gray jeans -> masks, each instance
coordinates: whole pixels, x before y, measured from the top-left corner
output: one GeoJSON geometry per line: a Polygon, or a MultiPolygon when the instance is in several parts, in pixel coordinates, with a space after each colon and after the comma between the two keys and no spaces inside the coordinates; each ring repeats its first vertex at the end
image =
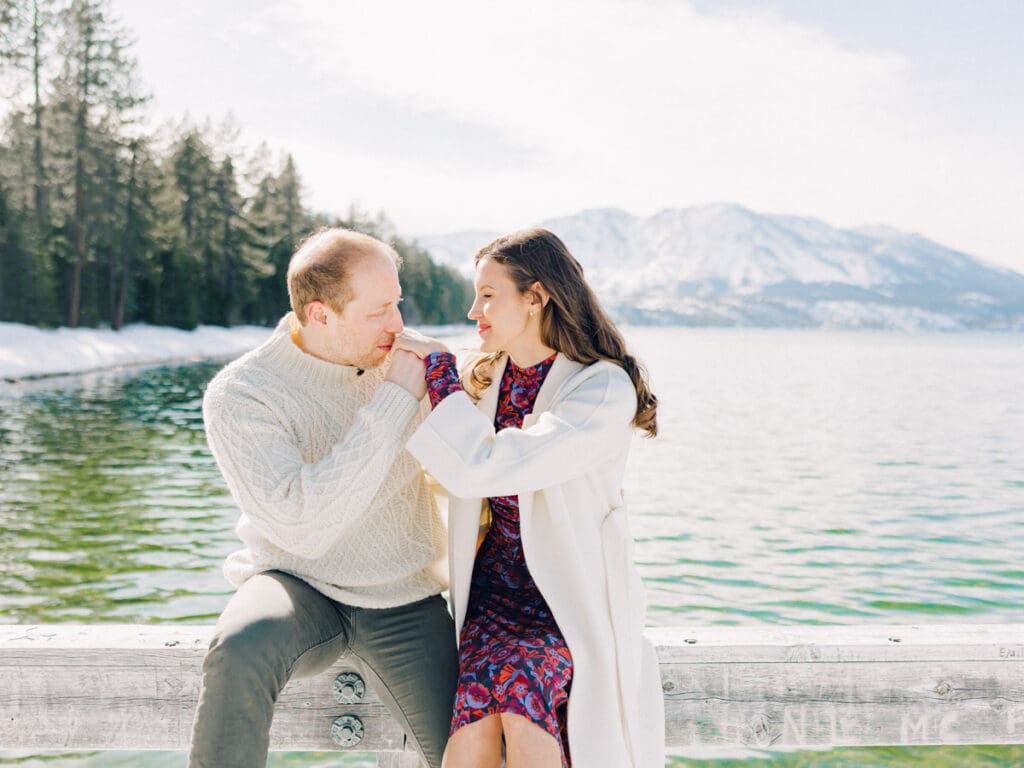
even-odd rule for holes
{"type": "Polygon", "coordinates": [[[202,688],[193,727],[189,768],[250,768],[267,765],[269,734],[276,698],[291,676],[304,677],[324,671],[344,653],[349,654],[430,767],[439,768],[448,737],[458,669],[454,624],[440,595],[389,610],[352,607],[332,600],[301,580],[273,570],[248,579],[232,597],[221,616],[203,666],[202,688]]]}

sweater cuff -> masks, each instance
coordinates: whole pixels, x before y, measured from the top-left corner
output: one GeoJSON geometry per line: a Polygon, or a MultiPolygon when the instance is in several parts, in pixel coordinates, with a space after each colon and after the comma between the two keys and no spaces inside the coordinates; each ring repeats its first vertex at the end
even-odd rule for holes
{"type": "Polygon", "coordinates": [[[419,403],[413,395],[401,386],[393,382],[385,381],[378,388],[370,404],[372,410],[379,414],[382,419],[399,424],[403,427],[407,427],[419,410],[419,403]]]}

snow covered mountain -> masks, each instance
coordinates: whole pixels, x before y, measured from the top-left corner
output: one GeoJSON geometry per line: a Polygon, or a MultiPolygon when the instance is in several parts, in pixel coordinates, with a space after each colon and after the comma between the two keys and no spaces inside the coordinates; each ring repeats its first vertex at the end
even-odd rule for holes
{"type": "MultiPolygon", "coordinates": [[[[782,215],[761,215],[736,205],[719,204],[663,211],[649,217],[638,217],[616,209],[598,209],[540,223],[564,240],[609,308],[621,320],[645,323],[729,326],[830,327],[961,330],[972,329],[1024,330],[1024,275],[988,264],[923,238],[885,227],[837,229],[817,219],[782,215]]],[[[435,259],[471,274],[472,255],[498,233],[473,232],[419,238],[435,259]]]]}

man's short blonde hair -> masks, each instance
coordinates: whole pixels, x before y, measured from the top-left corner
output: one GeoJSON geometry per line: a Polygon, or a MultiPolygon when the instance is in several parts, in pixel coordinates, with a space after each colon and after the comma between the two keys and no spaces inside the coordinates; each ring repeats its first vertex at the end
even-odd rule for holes
{"type": "Polygon", "coordinates": [[[306,306],[315,301],[321,301],[339,314],[343,312],[346,304],[353,298],[350,280],[353,267],[367,257],[388,257],[400,268],[402,261],[400,255],[389,245],[369,235],[340,227],[323,227],[304,239],[290,260],[287,275],[287,285],[291,306],[300,323],[306,325],[306,306]]]}

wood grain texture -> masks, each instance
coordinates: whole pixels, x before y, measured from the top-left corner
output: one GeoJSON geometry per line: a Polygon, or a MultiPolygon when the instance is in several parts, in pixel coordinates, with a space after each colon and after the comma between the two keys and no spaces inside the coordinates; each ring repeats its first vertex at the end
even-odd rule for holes
{"type": "MultiPolygon", "coordinates": [[[[661,661],[668,745],[811,747],[884,745],[1024,743],[1024,625],[925,625],[917,626],[836,626],[649,628],[661,661]]],[[[213,629],[207,626],[151,625],[0,625],[0,749],[186,750],[199,688],[201,663],[213,629]]],[[[290,682],[280,697],[271,734],[272,749],[339,750],[330,737],[333,720],[348,713],[363,722],[364,738],[351,750],[379,752],[379,766],[414,768],[416,756],[403,750],[404,736],[371,688],[359,704],[339,705],[331,693],[335,676],[350,669],[342,660],[326,673],[290,682]]]]}
{"type": "Polygon", "coordinates": [[[412,752],[382,752],[378,755],[377,762],[377,768],[426,768],[426,764],[421,762],[416,754],[412,752]]]}
{"type": "Polygon", "coordinates": [[[917,626],[826,626],[670,628],[648,629],[648,635],[658,648],[665,695],[668,743],[673,746],[697,745],[770,747],[799,747],[1024,743],[1024,625],[925,625],[917,626]]]}

